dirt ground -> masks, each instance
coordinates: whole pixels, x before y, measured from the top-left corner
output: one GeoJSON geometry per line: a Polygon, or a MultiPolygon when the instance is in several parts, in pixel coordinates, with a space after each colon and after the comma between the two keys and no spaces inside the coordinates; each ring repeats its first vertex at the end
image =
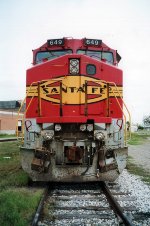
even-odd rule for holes
{"type": "Polygon", "coordinates": [[[128,151],[128,155],[132,157],[134,161],[134,163],[140,166],[146,170],[146,171],[150,172],[150,139],[148,140],[143,144],[141,145],[130,145],[128,151]]]}

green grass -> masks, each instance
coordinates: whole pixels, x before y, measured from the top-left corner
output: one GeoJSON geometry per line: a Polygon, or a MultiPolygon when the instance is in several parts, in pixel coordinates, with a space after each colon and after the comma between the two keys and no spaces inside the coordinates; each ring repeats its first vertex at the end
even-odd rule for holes
{"type": "MultiPolygon", "coordinates": [[[[141,177],[142,181],[143,181],[150,185],[150,172],[148,172],[138,165],[135,164],[133,159],[130,155],[128,158],[127,165],[127,170],[131,173],[135,175],[137,175],[141,177]]],[[[150,138],[150,133],[146,131],[142,131],[137,133],[132,133],[131,139],[128,143],[128,144],[133,145],[137,145],[144,144],[147,140],[148,142],[148,138],[150,138]]]]}
{"type": "Polygon", "coordinates": [[[141,167],[136,165],[135,163],[134,165],[134,161],[132,157],[130,156],[129,155],[127,163],[127,167],[126,167],[128,171],[132,174],[140,176],[143,182],[146,182],[149,186],[150,184],[150,173],[145,170],[141,167]]]}
{"type": "Polygon", "coordinates": [[[34,213],[36,209],[40,198],[42,194],[42,189],[34,189],[28,188],[28,183],[29,179],[28,176],[22,169],[20,161],[20,153],[17,141],[13,142],[4,142],[0,143],[0,226],[27,226],[31,225],[32,218],[34,213]]]}
{"type": "Polygon", "coordinates": [[[0,134],[0,138],[7,138],[12,137],[16,137],[16,134],[0,134]]]}
{"type": "Polygon", "coordinates": [[[150,135],[146,134],[144,134],[132,133],[131,135],[131,139],[128,143],[128,144],[133,145],[138,145],[142,144],[146,141],[149,136],[150,138],[150,135]]]}
{"type": "Polygon", "coordinates": [[[22,170],[20,162],[20,153],[19,148],[17,142],[3,142],[1,143],[0,144],[0,189],[10,186],[20,186],[27,185],[28,183],[28,175],[22,170]]]}
{"type": "Polygon", "coordinates": [[[41,190],[37,190],[33,192],[26,189],[17,189],[19,190],[13,189],[9,189],[0,193],[0,201],[1,205],[0,212],[0,225],[5,226],[28,226],[32,220],[33,209],[35,212],[36,208],[36,207],[40,199],[41,194],[41,190]]]}

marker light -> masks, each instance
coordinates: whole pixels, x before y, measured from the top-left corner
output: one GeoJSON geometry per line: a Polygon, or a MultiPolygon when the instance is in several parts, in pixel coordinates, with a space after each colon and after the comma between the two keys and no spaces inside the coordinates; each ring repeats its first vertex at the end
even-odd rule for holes
{"type": "Polygon", "coordinates": [[[54,131],[43,131],[42,134],[44,140],[52,140],[52,139],[54,135],[54,131]]]}
{"type": "Polygon", "coordinates": [[[80,130],[83,131],[87,130],[86,129],[86,124],[81,124],[80,126],[80,130]]]}
{"type": "Polygon", "coordinates": [[[87,126],[87,130],[90,132],[93,131],[93,124],[88,124],[87,126]]]}
{"type": "Polygon", "coordinates": [[[79,60],[77,59],[70,59],[70,74],[75,74],[73,75],[79,74],[79,60]]]}
{"type": "Polygon", "coordinates": [[[61,125],[60,124],[56,124],[55,127],[55,131],[60,131],[61,129],[61,125]]]}

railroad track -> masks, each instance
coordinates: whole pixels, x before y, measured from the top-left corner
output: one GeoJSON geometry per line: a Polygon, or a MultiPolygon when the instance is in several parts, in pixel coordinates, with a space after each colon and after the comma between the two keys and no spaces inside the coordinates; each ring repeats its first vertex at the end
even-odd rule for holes
{"type": "Polygon", "coordinates": [[[117,184],[113,184],[107,185],[103,183],[73,184],[52,184],[47,187],[41,201],[33,221],[32,226],[47,226],[51,225],[66,226],[74,226],[78,225],[82,226],[95,226],[100,225],[106,226],[110,225],[114,226],[123,225],[129,226],[133,225],[129,219],[133,217],[129,213],[136,210],[136,207],[131,205],[131,203],[136,197],[131,197],[129,193],[123,193],[117,188],[117,184]],[[127,204],[122,207],[117,203],[119,202],[123,203],[125,202],[127,204]],[[122,213],[126,211],[126,215],[122,213]],[[126,216],[130,216],[130,218],[126,216]]]}
{"type": "Polygon", "coordinates": [[[15,137],[12,137],[8,138],[0,138],[0,142],[4,142],[13,141],[17,141],[17,138],[15,137]]]}

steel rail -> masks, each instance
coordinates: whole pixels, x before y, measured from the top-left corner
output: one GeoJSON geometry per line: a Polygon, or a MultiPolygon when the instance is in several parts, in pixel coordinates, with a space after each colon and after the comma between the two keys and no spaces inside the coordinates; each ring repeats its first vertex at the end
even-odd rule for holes
{"type": "Polygon", "coordinates": [[[111,193],[109,189],[105,183],[106,182],[100,182],[100,187],[101,185],[102,190],[106,196],[107,199],[110,205],[113,209],[116,214],[120,217],[125,226],[134,226],[131,222],[125,215],[123,212],[122,208],[119,204],[115,199],[111,193]]]}
{"type": "Polygon", "coordinates": [[[44,190],[43,196],[42,197],[40,201],[37,209],[32,222],[32,226],[37,226],[37,224],[39,220],[41,213],[42,212],[44,203],[48,194],[49,188],[48,184],[44,190]]]}
{"type": "Polygon", "coordinates": [[[0,142],[6,142],[13,141],[17,141],[17,137],[13,137],[15,138],[12,137],[10,138],[0,138],[0,142]]]}

